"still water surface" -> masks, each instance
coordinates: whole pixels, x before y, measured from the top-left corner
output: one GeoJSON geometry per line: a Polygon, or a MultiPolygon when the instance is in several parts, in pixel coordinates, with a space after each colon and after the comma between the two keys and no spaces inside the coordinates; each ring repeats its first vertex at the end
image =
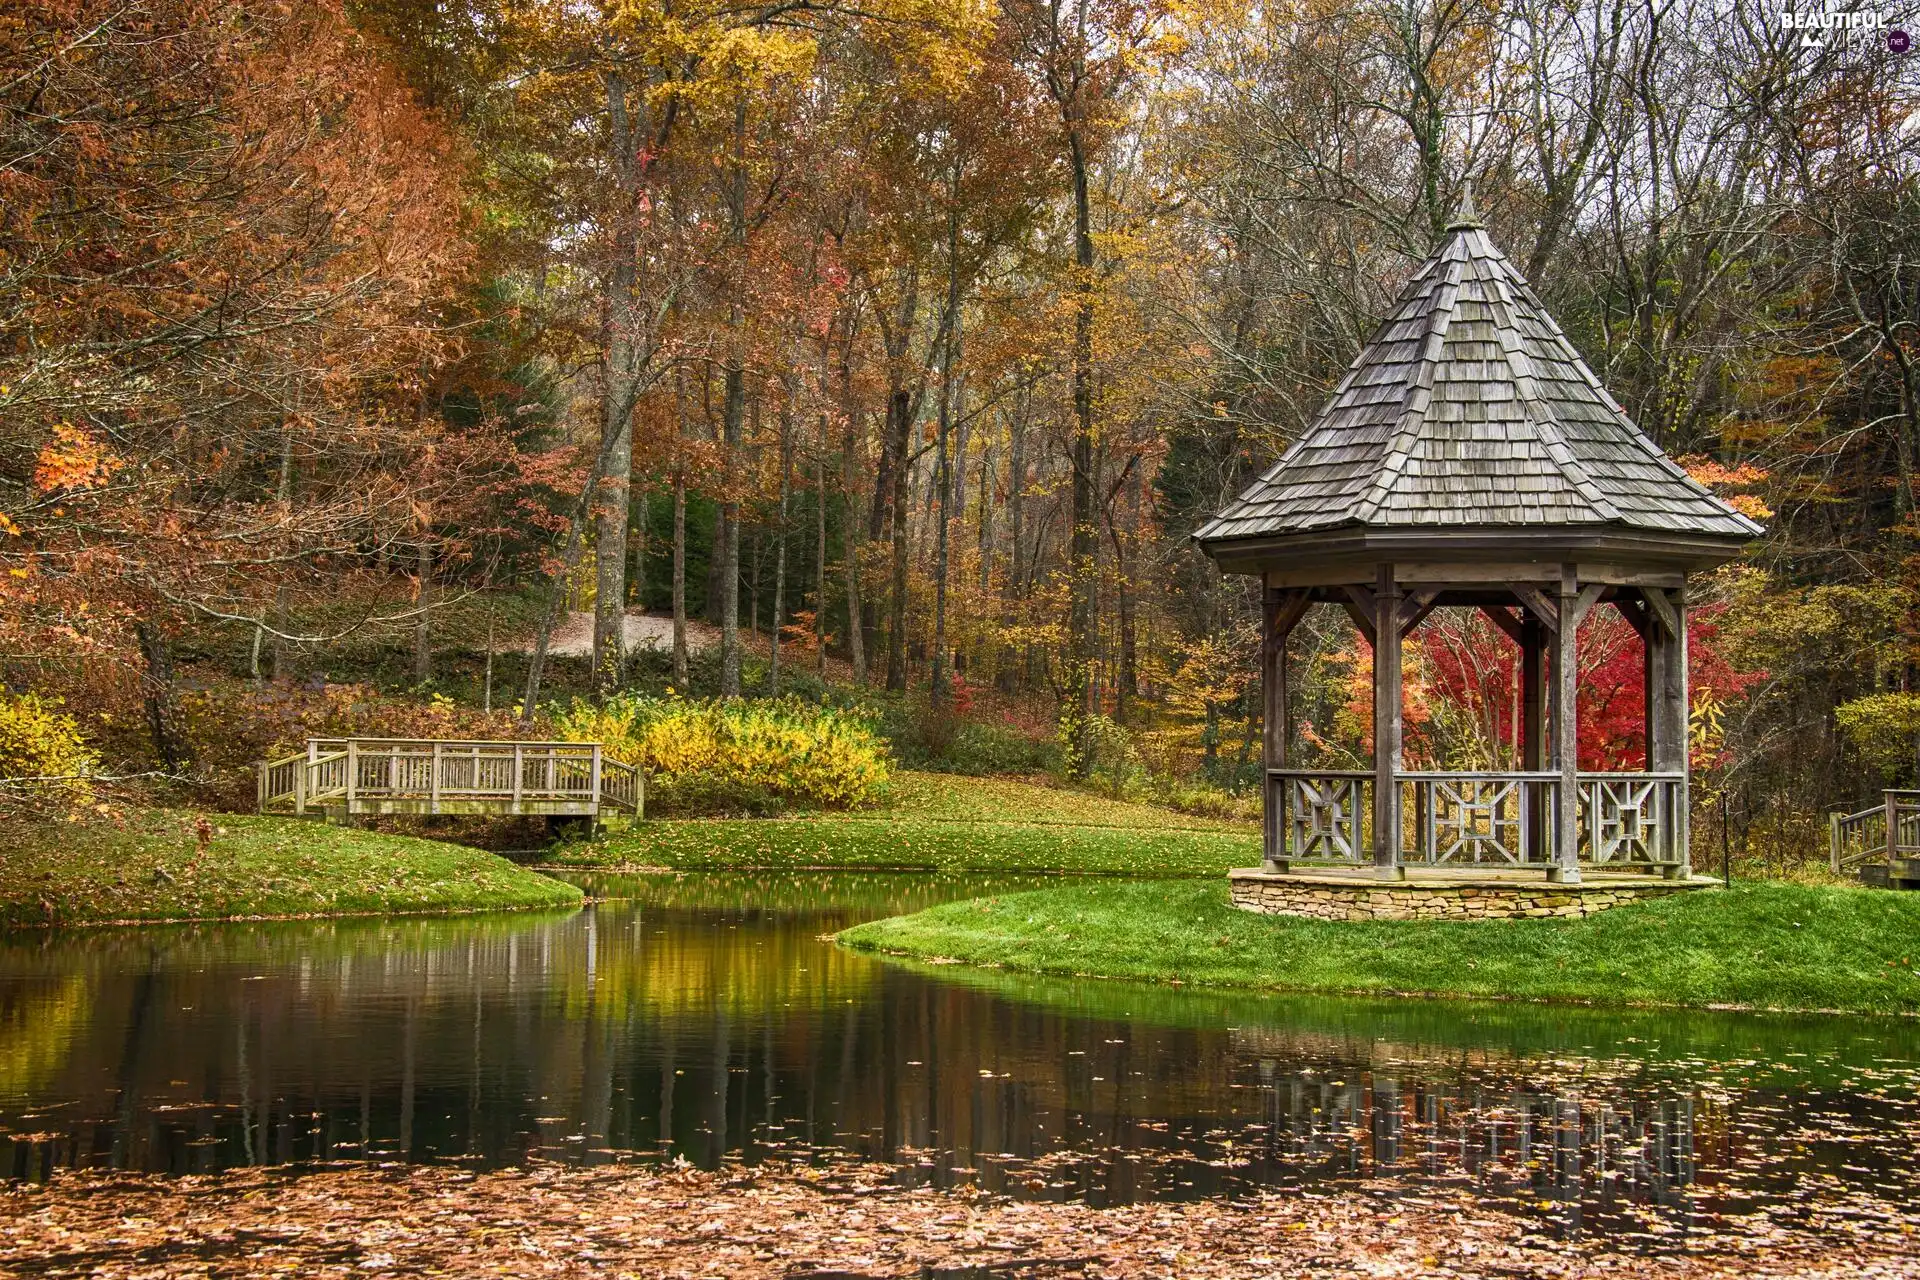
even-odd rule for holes
{"type": "Polygon", "coordinates": [[[848,1154],[901,1164],[901,1177],[1027,1196],[1111,1203],[1384,1178],[1422,1198],[1461,1192],[1517,1204],[1557,1225],[1669,1239],[1732,1220],[1792,1227],[1814,1206],[1874,1231],[1920,1225],[1920,1029],[1910,1021],[1575,1010],[1542,1006],[1242,996],[891,963],[843,951],[822,935],[879,914],[1024,886],[1018,879],[884,875],[722,875],[586,882],[605,902],[568,914],[14,933],[0,939],[0,1147],[11,1177],[38,1178],[66,1164],[187,1172],[237,1165],[359,1159],[497,1164],[537,1158],[583,1163],[656,1155],[699,1163],[848,1154]]]}

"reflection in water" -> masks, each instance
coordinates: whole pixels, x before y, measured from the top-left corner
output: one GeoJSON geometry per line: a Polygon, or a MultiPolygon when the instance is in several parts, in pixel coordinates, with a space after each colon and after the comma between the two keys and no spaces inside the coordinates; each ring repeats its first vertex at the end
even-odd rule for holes
{"type": "Polygon", "coordinates": [[[1562,1008],[1237,996],[891,964],[832,947],[821,935],[880,912],[1022,886],[1012,881],[912,876],[714,876],[587,884],[594,896],[631,895],[570,914],[13,934],[0,944],[0,1128],[12,1134],[9,1173],[34,1178],[67,1163],[197,1172],[229,1165],[367,1158],[501,1163],[537,1156],[589,1164],[625,1153],[675,1154],[704,1165],[842,1150],[899,1162],[905,1178],[1102,1203],[1386,1175],[1419,1197],[1459,1189],[1523,1204],[1561,1224],[1660,1234],[1688,1231],[1700,1217],[1758,1213],[1789,1220],[1811,1196],[1856,1203],[1864,1225],[1898,1223],[1916,1199],[1915,1030],[1900,1022],[1581,1012],[1562,1008]]]}

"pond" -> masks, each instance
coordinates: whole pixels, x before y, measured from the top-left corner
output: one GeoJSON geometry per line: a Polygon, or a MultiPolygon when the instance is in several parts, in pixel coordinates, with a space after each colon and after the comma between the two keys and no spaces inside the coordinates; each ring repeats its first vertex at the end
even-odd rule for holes
{"type": "Polygon", "coordinates": [[[233,1165],[357,1160],[473,1163],[681,1158],[700,1164],[848,1154],[899,1164],[899,1177],[1028,1197],[1111,1203],[1379,1180],[1416,1199],[1492,1197],[1556,1225],[1669,1241],[1728,1222],[1791,1226],[1815,1200],[1868,1230],[1911,1231],[1920,1199],[1920,1027],[1909,1021],[1608,1011],[1541,1006],[1232,995],[889,962],[837,949],[824,936],[861,918],[1024,886],[1018,879],[890,875],[715,875],[586,881],[600,902],[574,913],[13,933],[0,940],[0,1128],[7,1174],[32,1180],[68,1164],[196,1173],[233,1165]]]}

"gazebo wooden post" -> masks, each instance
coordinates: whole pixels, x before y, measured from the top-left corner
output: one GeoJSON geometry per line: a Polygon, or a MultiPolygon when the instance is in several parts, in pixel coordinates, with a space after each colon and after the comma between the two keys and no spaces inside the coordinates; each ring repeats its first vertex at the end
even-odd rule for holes
{"type": "Polygon", "coordinates": [[[1401,880],[1406,875],[1401,862],[1400,794],[1397,778],[1402,762],[1402,640],[1401,595],[1392,564],[1383,564],[1378,567],[1375,594],[1373,664],[1374,716],[1373,843],[1375,870],[1380,879],[1401,880]]]}
{"type": "Polygon", "coordinates": [[[1262,615],[1263,773],[1261,783],[1263,806],[1263,865],[1269,872],[1283,869],[1281,815],[1276,781],[1270,771],[1285,767],[1287,726],[1286,719],[1286,648],[1284,639],[1278,635],[1279,592],[1269,589],[1264,592],[1262,615]]]}
{"type": "Polygon", "coordinates": [[[1680,774],[1683,781],[1673,802],[1680,814],[1668,814],[1667,829],[1671,846],[1667,851],[1674,863],[1665,869],[1668,875],[1686,876],[1690,871],[1686,815],[1689,786],[1689,710],[1684,591],[1650,587],[1643,590],[1648,612],[1646,631],[1648,728],[1647,768],[1651,772],[1680,774]]]}
{"type": "Polygon", "coordinates": [[[1657,772],[1664,754],[1661,748],[1665,727],[1661,712],[1661,694],[1664,678],[1665,632],[1653,605],[1645,601],[1650,589],[1643,589],[1638,593],[1642,602],[1636,610],[1630,610],[1623,606],[1622,611],[1637,631],[1643,643],[1643,717],[1644,767],[1649,772],[1657,772]]]}
{"type": "Polygon", "coordinates": [[[1577,698],[1577,640],[1581,597],[1573,565],[1563,565],[1556,599],[1557,625],[1554,638],[1552,715],[1553,768],[1559,775],[1554,807],[1554,857],[1547,878],[1555,883],[1580,883],[1579,860],[1577,698]]]}
{"type": "Polygon", "coordinates": [[[1268,589],[1264,594],[1262,612],[1263,758],[1264,866],[1271,871],[1285,870],[1287,862],[1280,790],[1285,784],[1272,778],[1271,771],[1285,768],[1291,736],[1287,694],[1288,669],[1287,643],[1291,633],[1312,603],[1310,591],[1268,589]]]}
{"type": "MultiPolygon", "coordinates": [[[[1548,699],[1547,676],[1547,631],[1542,622],[1523,606],[1520,627],[1521,727],[1522,731],[1520,768],[1529,772],[1542,772],[1547,768],[1546,713],[1548,699]]],[[[1524,786],[1525,803],[1528,807],[1528,846],[1525,856],[1536,862],[1542,860],[1551,815],[1542,803],[1543,792],[1540,784],[1530,782],[1524,786]]]]}

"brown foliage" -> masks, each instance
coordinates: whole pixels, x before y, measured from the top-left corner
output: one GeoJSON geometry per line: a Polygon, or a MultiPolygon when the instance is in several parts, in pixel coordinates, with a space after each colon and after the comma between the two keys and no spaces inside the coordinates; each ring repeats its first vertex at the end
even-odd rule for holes
{"type": "Polygon", "coordinates": [[[180,730],[197,768],[196,797],[200,802],[236,811],[250,810],[255,803],[253,763],[302,751],[308,737],[372,737],[473,740],[509,740],[526,736],[525,728],[506,710],[487,713],[440,698],[424,701],[388,696],[361,685],[329,685],[317,688],[279,684],[256,690],[242,685],[224,683],[180,695],[180,730]]]}
{"type": "Polygon", "coordinates": [[[134,661],[136,622],[161,639],[184,619],[241,618],[276,626],[294,591],[350,592],[356,576],[419,532],[439,495],[471,485],[464,450],[419,427],[420,382],[447,350],[434,314],[468,257],[452,142],[329,1],[298,5],[157,0],[129,5],[31,0],[0,17],[0,518],[0,634],[14,653],[134,661]]]}

